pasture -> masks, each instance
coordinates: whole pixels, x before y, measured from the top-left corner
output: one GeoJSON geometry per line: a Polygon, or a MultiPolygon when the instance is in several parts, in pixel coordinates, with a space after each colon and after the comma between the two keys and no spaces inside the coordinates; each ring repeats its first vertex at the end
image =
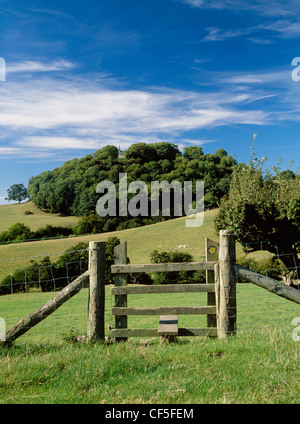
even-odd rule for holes
{"type": "MultiPolygon", "coordinates": [[[[126,342],[112,343],[107,325],[114,326],[114,318],[111,313],[115,298],[110,293],[110,287],[106,285],[106,342],[86,344],[77,340],[77,336],[85,335],[87,330],[88,304],[88,289],[83,289],[54,313],[18,339],[11,347],[0,346],[0,404],[144,404],[235,404],[239,403],[266,404],[297,404],[300,385],[299,359],[300,355],[300,343],[291,337],[295,328],[291,321],[299,315],[299,306],[249,283],[238,283],[237,288],[237,334],[226,339],[199,337],[178,337],[176,343],[161,342],[160,338],[140,339],[130,339],[126,342]]],[[[58,255],[81,241],[105,241],[111,234],[128,243],[128,254],[131,263],[149,263],[150,253],[154,250],[173,250],[179,247],[192,254],[196,261],[203,260],[205,253],[205,236],[217,241],[212,222],[217,210],[205,212],[204,225],[198,229],[186,228],[184,218],[164,222],[150,226],[91,236],[40,241],[0,246],[0,265],[1,277],[9,274],[11,270],[28,266],[32,257],[46,255],[58,255]]],[[[53,292],[41,292],[36,288],[26,293],[0,296],[0,316],[5,317],[7,329],[26,315],[39,307],[53,297],[53,292]]],[[[130,296],[130,307],[152,307],[174,305],[200,306],[206,303],[206,293],[187,293],[183,294],[153,294],[130,296]]],[[[155,316],[129,316],[128,328],[157,328],[159,318],[155,316]]],[[[180,325],[194,327],[205,325],[206,316],[179,316],[180,325]]],[[[28,215],[27,225],[31,226],[35,215],[28,215]]],[[[237,245],[238,258],[244,256],[241,246],[237,245]]],[[[9,218],[8,214],[3,218],[8,222],[2,228],[7,229],[9,218]]],[[[264,251],[255,255],[267,255],[264,251]]]]}
{"type": "MultiPolygon", "coordinates": [[[[178,338],[176,343],[161,342],[159,338],[143,339],[130,339],[124,343],[104,343],[86,344],[75,340],[77,335],[86,334],[88,289],[84,289],[51,316],[24,335],[10,348],[0,348],[1,365],[0,403],[135,403],[139,404],[146,403],[197,403],[225,404],[232,403],[297,403],[300,386],[299,370],[300,344],[292,339],[292,319],[299,314],[299,306],[250,284],[237,284],[238,326],[237,335],[224,340],[213,338],[178,338]]],[[[1,297],[1,310],[14,307],[14,316],[8,326],[49,299],[52,293],[31,293],[1,297]]],[[[152,306],[172,304],[200,305],[204,303],[204,293],[169,296],[157,295],[139,295],[132,297],[130,306],[152,306]]],[[[157,325],[158,317],[129,317],[129,326],[152,327],[157,325]]],[[[106,323],[114,325],[110,311],[113,303],[110,287],[106,287],[106,323]]],[[[198,325],[201,316],[184,316],[179,319],[185,325],[198,325]]]]}

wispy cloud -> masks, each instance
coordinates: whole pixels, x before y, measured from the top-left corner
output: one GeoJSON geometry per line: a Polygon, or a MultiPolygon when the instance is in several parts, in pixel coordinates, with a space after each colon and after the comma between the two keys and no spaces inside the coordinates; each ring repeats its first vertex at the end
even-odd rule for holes
{"type": "Polygon", "coordinates": [[[30,151],[34,157],[51,156],[54,151],[95,150],[106,144],[113,144],[127,147],[133,143],[142,141],[175,140],[181,138],[188,139],[188,132],[200,129],[241,124],[263,124],[269,121],[268,113],[256,107],[244,110],[242,105],[250,104],[258,99],[255,93],[241,93],[234,90],[210,92],[158,89],[128,90],[117,86],[111,87],[109,78],[96,83],[81,79],[54,79],[48,78],[39,79],[35,77],[22,81],[6,83],[0,86],[0,124],[2,135],[0,143],[0,156],[18,155],[29,156],[30,151]],[[5,139],[13,140],[10,144],[5,143],[5,139]]]}
{"type": "Polygon", "coordinates": [[[98,79],[73,76],[56,78],[51,70],[72,67],[73,63],[66,61],[54,61],[50,63],[31,61],[13,64],[16,72],[24,71],[24,78],[0,84],[0,157],[16,157],[54,160],[81,151],[94,151],[108,144],[120,145],[125,149],[133,143],[145,141],[153,142],[164,140],[173,142],[203,144],[214,140],[195,139],[195,131],[223,126],[250,125],[268,125],[280,121],[299,120],[299,108],[296,102],[290,102],[296,86],[291,79],[291,69],[245,73],[239,72],[206,72],[207,85],[190,91],[177,89],[158,88],[128,89],[126,85],[119,84],[107,74],[98,79]],[[41,69],[50,71],[44,77],[25,72],[29,67],[36,70],[41,69]],[[264,103],[273,98],[272,103],[264,103]]]}
{"type": "Polygon", "coordinates": [[[208,31],[208,35],[205,36],[202,41],[221,41],[236,37],[244,36],[245,35],[251,34],[253,30],[252,28],[247,29],[234,29],[222,31],[221,28],[213,27],[209,27],[211,28],[206,28],[206,31],[208,31]]]}
{"type": "Polygon", "coordinates": [[[273,44],[272,37],[293,38],[298,37],[300,33],[300,21],[298,17],[300,13],[300,3],[296,0],[287,0],[284,2],[277,0],[270,2],[263,0],[243,1],[245,0],[206,0],[181,0],[185,3],[193,7],[207,10],[212,9],[220,12],[225,10],[229,12],[240,13],[246,12],[261,17],[262,23],[258,23],[253,26],[246,26],[244,19],[242,24],[239,28],[233,29],[222,29],[218,27],[207,28],[208,34],[202,41],[221,41],[235,37],[250,35],[248,41],[258,44],[273,44]]]}
{"type": "Polygon", "coordinates": [[[296,0],[287,0],[283,3],[282,1],[278,0],[274,0],[271,2],[267,2],[264,0],[254,0],[250,1],[238,0],[183,0],[183,2],[193,7],[205,9],[216,9],[222,10],[226,9],[231,10],[252,11],[265,16],[281,17],[286,16],[293,16],[296,10],[299,10],[299,2],[296,0]]]}
{"type": "Polygon", "coordinates": [[[6,67],[7,73],[14,73],[37,72],[45,72],[60,71],[69,70],[77,65],[69,61],[61,59],[61,60],[54,61],[49,63],[45,63],[38,61],[33,61],[29,60],[21,62],[8,63],[6,67]]]}

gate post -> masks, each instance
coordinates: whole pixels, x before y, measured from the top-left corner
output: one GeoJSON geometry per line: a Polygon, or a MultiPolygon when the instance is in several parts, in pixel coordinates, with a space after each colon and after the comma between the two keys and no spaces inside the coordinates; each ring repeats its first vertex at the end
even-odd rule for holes
{"type": "Polygon", "coordinates": [[[105,327],[104,323],[105,303],[105,242],[89,242],[89,299],[88,316],[87,338],[89,342],[96,340],[105,339],[105,327]]]}
{"type": "MultiPolygon", "coordinates": [[[[116,265],[127,264],[127,241],[114,248],[114,262],[116,265]]],[[[127,315],[122,316],[115,315],[115,329],[126,329],[128,321],[127,319],[127,315]]],[[[114,274],[114,283],[116,287],[123,286],[127,286],[127,274],[114,274]]],[[[123,295],[115,295],[115,307],[127,307],[127,294],[123,295]]],[[[125,337],[116,337],[117,342],[121,341],[125,341],[128,339],[125,337]]]]}
{"type": "Polygon", "coordinates": [[[235,236],[231,230],[222,230],[220,233],[219,269],[220,275],[220,294],[219,303],[220,301],[219,319],[218,338],[224,338],[230,335],[235,334],[236,330],[236,278],[234,266],[236,259],[235,236]]]}

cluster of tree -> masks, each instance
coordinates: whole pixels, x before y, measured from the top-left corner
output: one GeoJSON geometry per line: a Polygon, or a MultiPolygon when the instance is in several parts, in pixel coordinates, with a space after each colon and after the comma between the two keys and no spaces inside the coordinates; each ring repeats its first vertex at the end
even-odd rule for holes
{"type": "Polygon", "coordinates": [[[7,244],[14,243],[53,238],[59,238],[68,237],[73,235],[77,236],[81,235],[96,234],[117,230],[127,229],[149,224],[155,222],[155,220],[149,219],[150,220],[136,218],[120,221],[115,218],[109,219],[105,221],[96,214],[92,214],[81,218],[76,226],[72,228],[68,227],[56,226],[48,225],[35,231],[31,231],[31,229],[23,223],[16,223],[10,226],[8,230],[0,233],[0,244],[7,244]]]}
{"type": "MultiPolygon", "coordinates": [[[[88,269],[88,243],[81,242],[76,245],[66,250],[64,254],[58,258],[57,262],[52,262],[49,256],[44,257],[39,261],[32,261],[30,266],[21,270],[17,270],[11,275],[6,276],[0,283],[0,295],[29,291],[32,288],[36,287],[44,292],[51,291],[60,290],[88,269]]],[[[106,284],[113,284],[113,278],[111,272],[111,266],[114,262],[114,247],[121,243],[117,237],[110,237],[106,242],[105,275],[105,280],[106,284]]]]}
{"type": "Polygon", "coordinates": [[[224,229],[232,229],[235,233],[238,241],[247,247],[247,252],[260,250],[262,240],[266,250],[274,254],[274,259],[279,258],[287,268],[292,269],[300,266],[298,255],[300,251],[300,175],[288,170],[280,172],[280,168],[276,167],[271,170],[263,170],[264,159],[260,160],[254,159],[248,164],[239,164],[234,168],[229,193],[222,199],[219,211],[215,221],[215,227],[217,231],[224,229]]]}
{"type": "Polygon", "coordinates": [[[69,227],[63,227],[57,226],[47,225],[43,228],[41,228],[36,231],[31,231],[30,227],[29,227],[22,223],[15,223],[9,227],[8,231],[0,232],[0,244],[15,242],[27,241],[40,239],[53,238],[65,237],[73,234],[73,229],[69,227]]]}
{"type": "MultiPolygon", "coordinates": [[[[107,146],[83,158],[70,160],[60,167],[52,171],[46,171],[37,176],[30,179],[27,190],[31,200],[41,209],[54,213],[69,215],[83,216],[95,214],[96,206],[99,196],[96,192],[96,188],[99,182],[108,180],[116,184],[118,190],[119,173],[127,173],[128,184],[133,181],[142,181],[149,185],[149,194],[151,181],[180,181],[183,185],[183,181],[205,181],[205,205],[206,209],[218,207],[221,199],[228,191],[233,168],[236,163],[235,159],[222,149],[217,150],[214,154],[204,154],[201,147],[193,146],[185,147],[181,153],[176,145],[164,142],[150,144],[142,143],[134,144],[125,151],[124,155],[120,156],[118,149],[114,146],[107,146]]],[[[150,218],[138,217],[132,220],[128,217],[104,217],[103,222],[104,231],[111,231],[116,229],[118,225],[124,225],[137,226],[146,223],[156,222],[162,218],[156,217],[154,221],[150,218]]]]}

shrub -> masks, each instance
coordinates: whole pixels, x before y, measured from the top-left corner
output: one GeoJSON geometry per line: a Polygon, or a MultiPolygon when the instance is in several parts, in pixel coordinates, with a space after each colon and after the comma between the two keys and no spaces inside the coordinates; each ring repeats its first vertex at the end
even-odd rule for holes
{"type": "Polygon", "coordinates": [[[105,284],[113,284],[113,277],[111,273],[111,267],[114,263],[114,248],[120,244],[120,240],[117,237],[113,236],[108,238],[106,242],[105,255],[105,284]]]}
{"type": "Polygon", "coordinates": [[[237,263],[253,271],[269,277],[274,279],[281,280],[282,272],[287,269],[284,264],[278,259],[268,258],[259,259],[249,258],[242,258],[237,261],[237,263]]]}
{"type": "MultiPolygon", "coordinates": [[[[192,282],[197,283],[201,282],[205,282],[205,272],[183,271],[179,272],[166,272],[154,273],[153,278],[155,284],[171,284],[192,282]]],[[[155,249],[151,254],[151,262],[154,263],[187,262],[193,262],[193,257],[189,253],[176,251],[170,252],[159,252],[155,249]]]]}
{"type": "Polygon", "coordinates": [[[30,228],[24,224],[22,223],[16,223],[9,227],[7,234],[7,240],[12,241],[17,240],[15,241],[20,241],[27,240],[30,238],[31,234],[30,228]]]}
{"type": "Polygon", "coordinates": [[[0,286],[0,295],[4,295],[12,293],[11,292],[11,287],[14,286],[15,282],[14,277],[10,275],[8,275],[1,281],[0,286]]]}
{"type": "Polygon", "coordinates": [[[64,237],[73,234],[73,229],[69,227],[54,226],[50,225],[47,225],[43,228],[41,228],[31,234],[31,239],[53,238],[64,237]]]}
{"type": "Polygon", "coordinates": [[[90,214],[92,215],[85,216],[79,220],[78,224],[75,226],[73,230],[74,234],[78,235],[89,234],[94,234],[101,233],[103,230],[103,221],[98,215],[90,214]]]}

